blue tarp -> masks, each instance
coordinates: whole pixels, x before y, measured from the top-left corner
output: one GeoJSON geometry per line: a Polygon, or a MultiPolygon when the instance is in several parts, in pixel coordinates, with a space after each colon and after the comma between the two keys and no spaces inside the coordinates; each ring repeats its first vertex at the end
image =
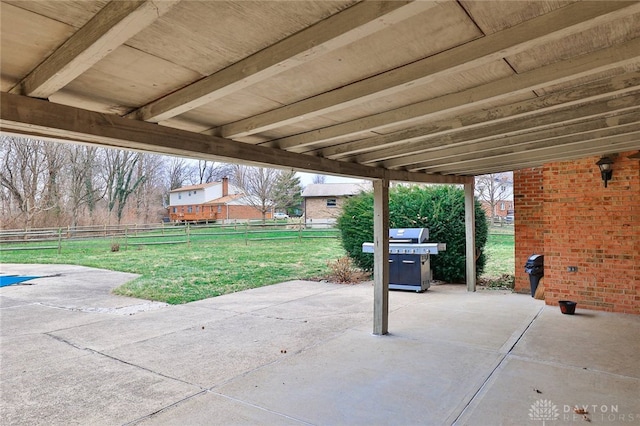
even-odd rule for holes
{"type": "Polygon", "coordinates": [[[0,275],[0,287],[8,286],[16,284],[33,279],[40,278],[39,276],[27,276],[7,275],[0,275]]]}

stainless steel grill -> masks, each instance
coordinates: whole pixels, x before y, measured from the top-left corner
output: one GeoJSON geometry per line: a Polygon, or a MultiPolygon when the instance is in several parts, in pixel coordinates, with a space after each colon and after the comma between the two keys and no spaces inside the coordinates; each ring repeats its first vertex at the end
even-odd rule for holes
{"type": "MultiPolygon", "coordinates": [[[[446,243],[426,243],[430,236],[427,228],[391,228],[389,232],[390,243],[389,248],[389,288],[394,289],[421,292],[426,291],[430,286],[432,275],[430,264],[430,255],[446,250],[446,243]]],[[[374,253],[374,244],[366,242],[361,246],[364,253],[374,253]]]]}

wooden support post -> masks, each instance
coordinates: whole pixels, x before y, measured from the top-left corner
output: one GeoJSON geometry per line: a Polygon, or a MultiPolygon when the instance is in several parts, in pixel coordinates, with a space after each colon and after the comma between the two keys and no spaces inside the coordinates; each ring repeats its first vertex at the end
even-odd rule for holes
{"type": "Polygon", "coordinates": [[[388,333],[388,309],[389,285],[389,180],[385,179],[381,179],[373,181],[374,195],[374,315],[373,334],[378,335],[383,335],[388,333]]]}
{"type": "Polygon", "coordinates": [[[472,177],[468,182],[464,184],[465,196],[465,214],[466,258],[466,278],[467,290],[471,292],[476,292],[476,270],[475,217],[474,179],[472,177]]]}
{"type": "Polygon", "coordinates": [[[59,228],[58,233],[58,246],[57,253],[60,254],[61,254],[61,248],[62,232],[62,228],[59,228]]]}

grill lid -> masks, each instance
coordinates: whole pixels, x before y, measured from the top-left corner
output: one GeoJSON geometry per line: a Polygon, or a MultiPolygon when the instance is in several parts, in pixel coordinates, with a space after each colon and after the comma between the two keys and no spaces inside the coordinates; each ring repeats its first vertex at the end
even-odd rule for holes
{"type": "Polygon", "coordinates": [[[429,238],[429,233],[427,228],[390,228],[389,233],[390,243],[414,243],[412,244],[422,243],[426,242],[429,238]]]}

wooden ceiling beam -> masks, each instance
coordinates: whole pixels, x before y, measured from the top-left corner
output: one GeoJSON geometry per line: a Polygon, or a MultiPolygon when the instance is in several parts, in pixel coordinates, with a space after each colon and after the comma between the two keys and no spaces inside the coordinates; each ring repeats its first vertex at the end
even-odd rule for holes
{"type": "Polygon", "coordinates": [[[163,121],[233,93],[309,61],[390,26],[436,6],[439,2],[409,1],[360,2],[328,18],[217,72],[164,97],[148,104],[129,114],[128,117],[153,122],[163,121]]]}
{"type": "MultiPolygon", "coordinates": [[[[216,130],[221,136],[230,138],[246,136],[345,108],[382,97],[389,96],[416,86],[433,82],[434,78],[448,74],[462,72],[524,51],[539,43],[551,41],[583,30],[591,24],[600,23],[618,18],[622,15],[640,10],[640,3],[604,2],[579,2],[553,11],[509,28],[486,36],[412,63],[310,98],[222,126],[216,130]]],[[[300,140],[294,142],[281,140],[267,145],[287,149],[301,144],[300,140]]]]}
{"type": "Polygon", "coordinates": [[[640,39],[635,39],[626,43],[545,66],[520,74],[514,75],[468,89],[387,111],[293,136],[280,139],[277,146],[284,149],[294,146],[308,145],[320,141],[326,141],[342,137],[361,134],[403,124],[409,125],[432,115],[446,111],[450,112],[493,101],[502,97],[528,93],[534,90],[546,87],[631,64],[640,62],[640,39]]]}
{"type": "Polygon", "coordinates": [[[431,183],[468,183],[472,177],[460,176],[444,176],[389,170],[288,152],[272,148],[257,146],[218,137],[185,131],[155,124],[77,108],[19,95],[5,94],[0,99],[0,131],[109,146],[117,148],[143,151],[188,157],[235,162],[242,162],[284,168],[360,178],[431,183]]]}
{"type": "Polygon", "coordinates": [[[359,163],[372,163],[381,162],[387,167],[398,167],[431,158],[428,152],[454,146],[467,145],[500,136],[505,137],[557,127],[600,117],[623,113],[626,111],[635,109],[640,102],[640,94],[636,93],[611,100],[604,100],[576,108],[571,106],[563,109],[515,119],[507,122],[493,123],[480,128],[462,129],[461,131],[444,135],[428,136],[417,141],[409,142],[400,146],[382,149],[355,156],[353,160],[359,163]]]}
{"type": "Polygon", "coordinates": [[[437,168],[438,172],[445,174],[453,170],[463,170],[465,174],[490,173],[490,170],[498,170],[502,171],[526,168],[551,162],[564,161],[615,152],[631,151],[640,148],[640,132],[637,132],[591,140],[580,143],[528,151],[523,153],[519,152],[493,156],[485,159],[479,159],[450,166],[448,164],[437,168]]]}
{"type": "Polygon", "coordinates": [[[146,1],[140,0],[114,0],[110,2],[21,81],[11,89],[9,93],[41,98],[47,98],[65,86],[94,65],[111,52],[166,13],[181,0],[146,1]]]}
{"type": "MultiPolygon", "coordinates": [[[[511,138],[502,138],[479,144],[474,146],[472,151],[467,147],[465,153],[460,150],[453,151],[447,150],[433,152],[433,157],[428,161],[416,162],[406,166],[406,170],[416,171],[421,170],[428,171],[437,170],[445,164],[449,166],[479,159],[492,158],[498,155],[522,152],[529,152],[559,146],[570,146],[574,144],[581,144],[588,140],[596,140],[640,131],[639,113],[635,112],[628,117],[625,123],[609,127],[601,128],[591,123],[585,123],[588,127],[578,126],[570,126],[566,129],[560,128],[553,132],[547,132],[511,138]]],[[[602,122],[597,124],[602,127],[602,122]]]]}
{"type": "Polygon", "coordinates": [[[640,73],[636,72],[613,77],[591,83],[568,90],[489,109],[485,109],[461,115],[455,118],[433,121],[428,124],[382,135],[339,144],[330,147],[314,150],[317,154],[326,158],[339,159],[354,155],[398,145],[402,145],[423,139],[427,136],[444,135],[467,129],[479,128],[494,123],[504,122],[511,119],[536,115],[570,107],[575,107],[607,98],[609,99],[640,90],[640,73]]]}

